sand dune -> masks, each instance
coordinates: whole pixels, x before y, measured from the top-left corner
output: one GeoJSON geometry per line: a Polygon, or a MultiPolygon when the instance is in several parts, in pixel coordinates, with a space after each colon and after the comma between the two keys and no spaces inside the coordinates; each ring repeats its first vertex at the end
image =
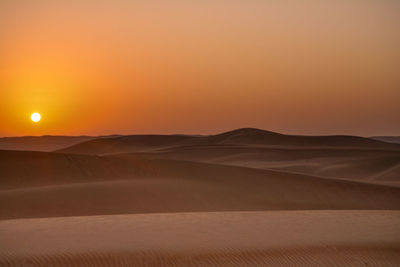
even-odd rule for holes
{"type": "Polygon", "coordinates": [[[177,145],[186,140],[192,140],[197,138],[197,137],[185,135],[134,135],[130,136],[120,136],[116,137],[92,140],[58,150],[58,152],[80,154],[89,154],[94,155],[99,154],[111,154],[122,153],[137,152],[152,151],[158,149],[166,148],[177,145]]]}
{"type": "Polygon", "coordinates": [[[391,143],[395,143],[400,144],[400,136],[376,136],[372,137],[369,137],[372,139],[385,142],[391,143]]]}
{"type": "Polygon", "coordinates": [[[391,144],[367,138],[352,136],[303,136],[287,135],[256,129],[246,128],[236,130],[220,134],[208,136],[163,135],[139,135],[127,136],[88,141],[66,148],[59,150],[59,152],[67,153],[88,154],[108,154],[137,152],[183,146],[204,146],[227,145],[245,145],[298,147],[341,147],[352,148],[350,147],[396,150],[400,151],[400,145],[396,144],[391,144]]]}
{"type": "MultiPolygon", "coordinates": [[[[212,136],[202,137],[197,138],[209,143],[230,144],[254,144],[261,145],[284,146],[305,146],[307,147],[312,146],[343,147],[358,147],[393,148],[393,147],[376,140],[355,136],[336,135],[332,136],[312,136],[288,135],[252,128],[243,128],[212,136]]],[[[398,150],[399,146],[395,146],[398,150]]]]}
{"type": "MultiPolygon", "coordinates": [[[[0,266],[345,266],[398,266],[400,262],[400,186],[400,151],[398,145],[359,137],[341,136],[316,137],[290,136],[254,129],[241,129],[211,136],[158,135],[120,136],[86,141],[54,152],[14,151],[0,150],[0,266]]],[[[47,150],[55,144],[43,144],[42,150],[47,150]]]]}
{"type": "Polygon", "coordinates": [[[23,137],[8,137],[0,138],[0,150],[9,150],[32,151],[48,151],[46,152],[57,150],[90,140],[101,138],[105,138],[101,136],[97,137],[85,136],[37,136],[39,137],[31,136],[27,136],[23,137]]]}
{"type": "Polygon", "coordinates": [[[275,212],[248,212],[196,213],[104,216],[10,220],[0,221],[0,266],[19,266],[23,263],[32,266],[208,266],[369,266],[397,266],[400,261],[400,211],[277,211],[275,212]]]}
{"type": "Polygon", "coordinates": [[[400,152],[396,151],[375,150],[363,149],[338,149],[316,148],[272,148],[248,146],[235,147],[229,146],[211,146],[207,147],[195,146],[185,147],[181,146],[162,150],[156,152],[136,154],[142,157],[153,158],[160,158],[180,160],[188,160],[198,162],[205,162],[237,166],[265,169],[273,169],[305,174],[322,177],[349,179],[359,180],[366,182],[390,182],[394,184],[400,183],[400,152]]]}
{"type": "Polygon", "coordinates": [[[327,179],[303,175],[267,170],[182,161],[149,159],[144,159],[128,155],[111,156],[69,155],[53,153],[2,151],[1,161],[0,219],[17,218],[134,213],[166,212],[215,211],[332,209],[400,209],[400,188],[395,188],[361,183],[327,179]]]}
{"type": "Polygon", "coordinates": [[[209,136],[183,136],[175,135],[171,136],[153,135],[129,136],[84,142],[58,151],[64,153],[98,155],[108,155],[125,153],[138,155],[147,158],[157,158],[203,162],[263,169],[271,169],[323,177],[353,180],[399,186],[400,179],[400,146],[396,144],[391,144],[366,138],[350,136],[292,136],[256,129],[244,128],[221,134],[209,136]]]}

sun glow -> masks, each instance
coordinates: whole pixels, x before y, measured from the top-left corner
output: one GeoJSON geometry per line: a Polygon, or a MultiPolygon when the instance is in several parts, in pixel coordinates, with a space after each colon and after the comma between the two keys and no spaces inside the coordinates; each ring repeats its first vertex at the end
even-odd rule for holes
{"type": "Polygon", "coordinates": [[[31,120],[36,123],[37,121],[38,123],[41,119],[41,115],[38,113],[33,113],[31,116],[31,120]]]}

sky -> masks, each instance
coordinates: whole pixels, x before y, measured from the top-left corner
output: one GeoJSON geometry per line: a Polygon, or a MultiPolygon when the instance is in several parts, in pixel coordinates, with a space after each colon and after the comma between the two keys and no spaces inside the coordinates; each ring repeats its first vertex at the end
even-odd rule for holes
{"type": "Polygon", "coordinates": [[[88,135],[160,133],[212,134],[243,127],[252,127],[291,134],[321,135],[344,134],[367,136],[376,135],[400,135],[400,0],[337,0],[333,1],[311,0],[300,1],[294,0],[212,0],[195,1],[172,0],[168,1],[156,0],[57,0],[2,0],[0,4],[0,136],[49,135],[88,135]],[[33,123],[29,117],[34,111],[43,115],[40,123],[33,123]]]}

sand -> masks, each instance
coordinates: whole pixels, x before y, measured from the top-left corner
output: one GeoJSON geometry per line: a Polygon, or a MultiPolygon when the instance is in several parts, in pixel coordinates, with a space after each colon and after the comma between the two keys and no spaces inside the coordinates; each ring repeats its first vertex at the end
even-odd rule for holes
{"type": "Polygon", "coordinates": [[[36,151],[49,152],[62,149],[78,144],[91,140],[106,138],[113,138],[118,137],[117,135],[103,136],[56,136],[46,135],[44,136],[34,136],[12,137],[6,137],[0,138],[0,150],[6,150],[29,151],[36,151]]]}
{"type": "Polygon", "coordinates": [[[255,129],[240,129],[230,132],[209,136],[166,135],[115,136],[83,141],[70,147],[55,151],[48,151],[54,144],[50,143],[35,147],[28,145],[30,140],[18,139],[19,147],[12,141],[8,147],[25,150],[33,148],[48,152],[0,150],[0,266],[400,266],[400,146],[366,138],[350,136],[329,136],[319,137],[291,136],[255,129]]]}
{"type": "Polygon", "coordinates": [[[203,162],[263,169],[271,169],[328,178],[335,178],[360,181],[373,183],[390,184],[394,185],[398,184],[400,175],[400,153],[397,151],[345,148],[308,148],[244,146],[228,146],[187,146],[174,147],[148,153],[133,153],[141,157],[183,160],[188,160],[198,162],[203,162]]]}
{"type": "Polygon", "coordinates": [[[303,211],[187,213],[135,215],[115,215],[103,216],[10,220],[0,221],[0,266],[20,266],[21,262],[29,263],[33,266],[212,266],[381,266],[398,266],[400,259],[400,211],[358,211],[303,211]]]}
{"type": "Polygon", "coordinates": [[[44,151],[48,152],[64,148],[90,140],[94,139],[96,137],[82,136],[73,137],[67,136],[41,136],[37,137],[31,136],[24,137],[8,137],[0,138],[0,150],[11,150],[34,151],[44,151]]]}
{"type": "Polygon", "coordinates": [[[372,136],[374,137],[369,137],[372,139],[385,142],[392,143],[396,143],[400,144],[400,136],[372,136]]]}
{"type": "Polygon", "coordinates": [[[153,159],[142,159],[135,156],[125,155],[108,156],[72,155],[38,152],[26,152],[2,151],[0,164],[2,173],[0,192],[0,219],[48,217],[166,212],[217,211],[305,210],[338,209],[379,209],[384,210],[400,208],[400,188],[333,179],[329,179],[276,171],[184,161],[153,159]]]}
{"type": "Polygon", "coordinates": [[[111,155],[127,153],[147,158],[159,158],[203,162],[263,169],[271,169],[320,177],[362,181],[363,182],[396,186],[400,186],[400,145],[367,138],[352,136],[303,136],[287,135],[256,129],[244,128],[220,134],[208,136],[162,135],[146,135],[118,137],[87,141],[58,151],[64,153],[99,155],[111,155]]]}
{"type": "Polygon", "coordinates": [[[287,135],[258,129],[248,128],[243,128],[220,134],[205,136],[173,135],[143,135],[121,136],[99,140],[93,140],[77,144],[57,151],[65,153],[88,154],[109,154],[134,152],[154,150],[174,147],[227,145],[228,146],[241,146],[245,145],[266,147],[312,147],[343,148],[380,149],[400,151],[400,144],[389,143],[367,138],[352,136],[307,136],[287,135]]]}

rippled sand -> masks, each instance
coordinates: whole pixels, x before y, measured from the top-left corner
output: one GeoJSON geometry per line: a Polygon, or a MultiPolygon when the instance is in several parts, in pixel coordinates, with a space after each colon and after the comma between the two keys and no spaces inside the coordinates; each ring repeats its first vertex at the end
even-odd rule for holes
{"type": "Polygon", "coordinates": [[[8,220],[0,221],[0,266],[231,266],[344,266],[398,266],[400,262],[400,212],[396,211],[271,211],[267,212],[217,212],[121,215],[8,220]]]}

